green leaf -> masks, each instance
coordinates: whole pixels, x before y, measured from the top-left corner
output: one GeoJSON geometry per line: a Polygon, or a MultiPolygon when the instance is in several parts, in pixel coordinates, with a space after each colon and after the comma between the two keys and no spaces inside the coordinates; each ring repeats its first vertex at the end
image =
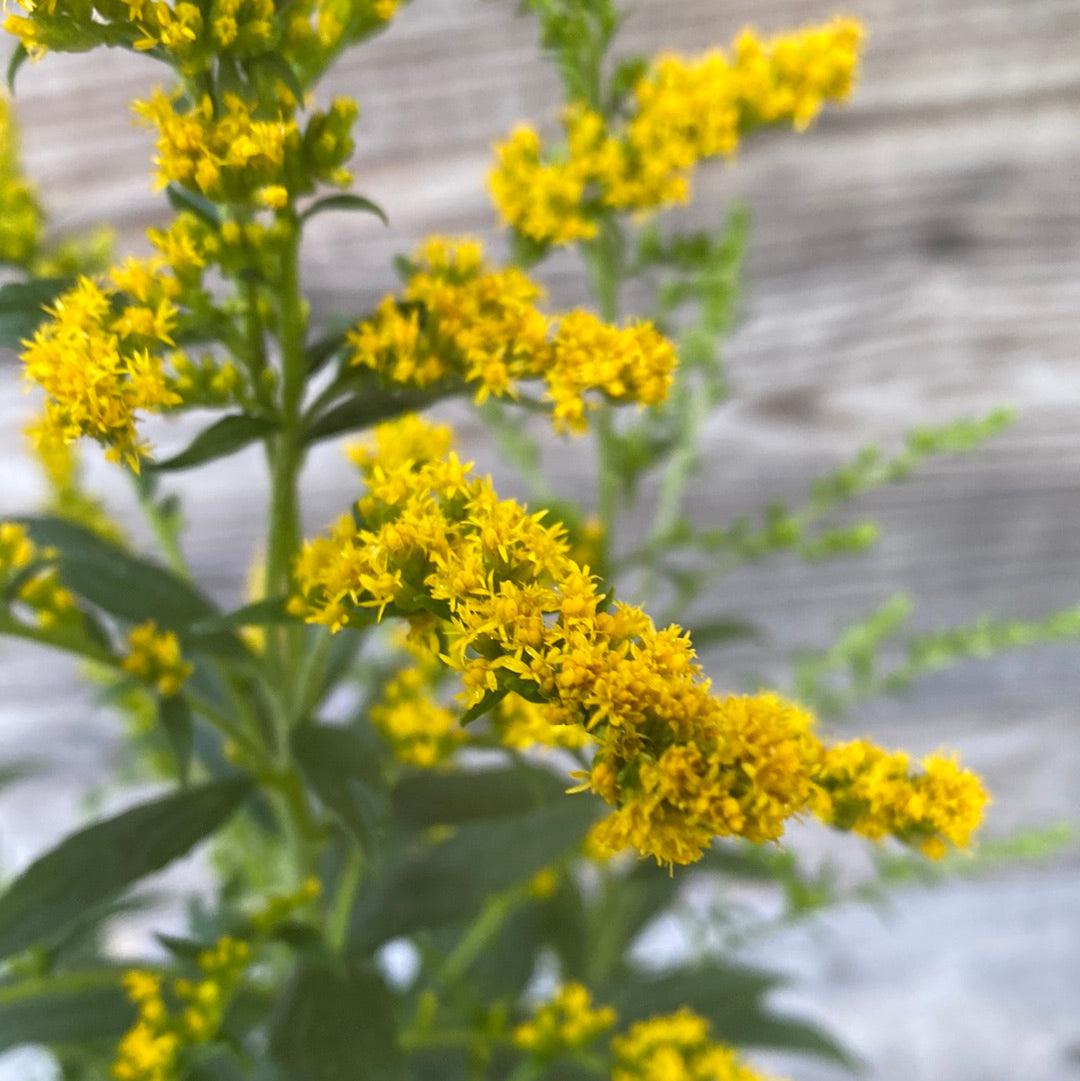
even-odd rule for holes
{"type": "Polygon", "coordinates": [[[200,954],[208,948],[207,943],[184,937],[170,935],[160,932],[155,932],[154,937],[160,944],[177,958],[184,961],[196,962],[200,954]]]}
{"type": "Polygon", "coordinates": [[[67,278],[35,278],[24,282],[12,282],[0,287],[0,347],[19,349],[24,340],[31,338],[38,327],[48,317],[44,309],[71,286],[71,280],[67,278]]]}
{"type": "Polygon", "coordinates": [[[546,924],[542,907],[534,902],[515,907],[505,918],[498,931],[468,970],[468,982],[481,991],[485,1002],[503,999],[513,1001],[524,991],[536,968],[539,953],[545,943],[546,924]]]}
{"type": "Polygon", "coordinates": [[[417,390],[408,388],[390,389],[368,385],[357,393],[337,403],[320,415],[309,420],[305,432],[305,442],[311,444],[347,432],[358,432],[405,413],[422,410],[447,395],[446,391],[417,390]]]}
{"type": "Polygon", "coordinates": [[[29,59],[29,54],[25,46],[20,42],[13,51],[8,64],[6,79],[9,92],[13,97],[15,93],[15,80],[18,72],[26,61],[29,59]]]}
{"type": "Polygon", "coordinates": [[[595,801],[580,797],[567,797],[560,802],[523,816],[465,823],[449,839],[438,843],[418,842],[381,876],[361,899],[353,913],[351,946],[365,952],[392,938],[424,929],[454,924],[476,917],[490,897],[527,881],[533,874],[567,856],[582,840],[595,815],[595,801]]]}
{"type": "Polygon", "coordinates": [[[190,634],[196,637],[211,636],[244,627],[273,625],[294,622],[298,620],[288,612],[288,596],[267,598],[247,604],[231,612],[218,615],[196,622],[188,628],[190,634]]]}
{"type": "Polygon", "coordinates": [[[739,1047],[755,1047],[803,1052],[832,1060],[854,1070],[858,1062],[838,1042],[813,1024],[775,1014],[766,1007],[763,996],[785,982],[777,974],[757,968],[711,962],[700,967],[675,970],[659,977],[634,978],[625,973],[614,982],[609,995],[622,1020],[628,1022],[671,1012],[686,1004],[710,1020],[715,1038],[739,1047]]]}
{"type": "Polygon", "coordinates": [[[183,1081],[251,1081],[252,1075],[244,1061],[231,1049],[220,1046],[204,1046],[192,1048],[189,1052],[189,1059],[183,1073],[183,1081]]]}
{"type": "Polygon", "coordinates": [[[638,83],[648,70],[649,60],[646,56],[636,55],[624,59],[619,62],[612,73],[609,85],[609,107],[613,110],[617,110],[634,90],[638,83]]]}
{"type": "Polygon", "coordinates": [[[90,907],[111,900],[133,884],[181,856],[224,823],[251,792],[251,783],[244,778],[204,784],[139,806],[73,834],[32,864],[0,898],[0,958],[60,937],[90,907]]]}
{"type": "Polygon", "coordinates": [[[481,699],[462,713],[459,723],[463,726],[467,726],[485,715],[495,708],[509,694],[511,689],[505,685],[494,690],[489,690],[485,692],[481,699]]]}
{"type": "Polygon", "coordinates": [[[178,694],[160,699],[159,706],[159,718],[174,758],[178,777],[182,785],[187,785],[194,744],[194,723],[190,706],[184,696],[178,694]]]}
{"type": "Polygon", "coordinates": [[[234,454],[256,441],[264,438],[277,430],[278,424],[273,420],[241,414],[233,414],[223,417],[196,435],[188,447],[181,452],[163,461],[147,463],[146,469],[156,472],[177,471],[201,465],[234,454]]]}
{"type": "Polygon", "coordinates": [[[424,829],[439,825],[458,825],[465,822],[523,814],[560,800],[565,796],[566,783],[544,769],[523,764],[510,768],[444,774],[428,771],[405,776],[390,793],[395,819],[414,829],[424,829]]]}
{"type": "Polygon", "coordinates": [[[315,724],[305,724],[296,729],[292,738],[293,753],[307,780],[322,802],[335,813],[363,846],[368,848],[386,819],[388,804],[383,784],[379,749],[364,740],[356,729],[315,724]]]}
{"type": "Polygon", "coordinates": [[[339,193],[320,198],[306,208],[301,214],[299,220],[304,223],[319,214],[329,211],[357,211],[371,214],[379,218],[385,226],[389,226],[389,220],[384,210],[372,200],[354,193],[339,193]]]}
{"type": "Polygon", "coordinates": [[[382,978],[367,965],[356,961],[335,962],[328,960],[300,963],[286,987],[271,1026],[270,1049],[283,1081],[405,1081],[405,1061],[397,1039],[394,1001],[382,978]]]}
{"type": "Polygon", "coordinates": [[[308,375],[312,376],[322,369],[344,346],[346,342],[346,331],[353,325],[349,321],[342,330],[329,331],[308,346],[305,351],[305,356],[308,366],[308,375]]]}
{"type": "MultiPolygon", "coordinates": [[[[152,619],[162,627],[186,635],[190,626],[221,615],[213,603],[189,583],[163,567],[132,555],[121,547],[74,523],[51,517],[29,517],[20,520],[38,546],[59,550],[58,570],[62,584],[84,600],[123,620],[137,623],[152,619]]],[[[246,654],[242,645],[234,636],[221,633],[202,643],[238,656],[246,654]]]]}
{"type": "Polygon", "coordinates": [[[116,1041],[134,1021],[135,1011],[121,988],[118,971],[67,972],[59,975],[23,979],[0,987],[0,1052],[25,1044],[41,1044],[64,1046],[116,1041]]]}
{"type": "Polygon", "coordinates": [[[527,270],[533,267],[544,259],[550,249],[548,244],[541,243],[514,230],[511,234],[511,244],[510,251],[512,263],[521,268],[527,270]]]}
{"type": "Polygon", "coordinates": [[[219,228],[222,223],[220,211],[215,204],[201,195],[177,184],[169,184],[164,191],[169,202],[177,212],[189,212],[215,228],[219,228]]]}

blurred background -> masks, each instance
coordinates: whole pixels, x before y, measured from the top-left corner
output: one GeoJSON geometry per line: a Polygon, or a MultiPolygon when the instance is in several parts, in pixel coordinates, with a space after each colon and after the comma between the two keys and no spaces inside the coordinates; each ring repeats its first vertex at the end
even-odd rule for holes
{"type": "MultiPolygon", "coordinates": [[[[880,521],[884,539],[867,555],[814,566],[783,556],[741,571],[698,601],[693,617],[749,612],[765,629],[763,640],[707,659],[718,686],[735,684],[747,670],[780,679],[795,648],[828,645],[837,630],[904,589],[914,599],[916,631],[970,622],[983,613],[1031,619],[1080,599],[1080,0],[849,0],[844,9],[864,19],[870,39],[860,88],[848,109],[830,110],[811,133],[755,136],[736,165],[702,169],[684,226],[719,225],[734,200],[753,212],[746,291],[726,357],[734,398],[709,421],[706,457],[689,502],[696,521],[724,523],[777,497],[798,504],[810,479],[870,442],[893,448],[909,427],[1014,406],[1016,425],[974,456],[935,460],[914,479],[863,499],[857,513],[880,521]]],[[[894,894],[885,910],[850,904],[746,945],[745,955],[791,973],[795,982],[779,998],[842,1035],[878,1081],[1064,1081],[1080,1073],[1080,850],[1074,840],[1048,859],[894,894]]],[[[366,216],[325,216],[313,224],[305,271],[316,315],[363,312],[395,284],[390,259],[429,233],[476,233],[502,252],[483,184],[491,142],[525,117],[550,126],[560,101],[555,77],[539,56],[533,20],[515,17],[513,0],[414,0],[386,35],[348,56],[328,82],[362,103],[356,186],[388,210],[391,229],[366,216]]],[[[1080,819],[1080,645],[1047,646],[963,665],[925,680],[901,701],[872,702],[838,734],[867,735],[917,751],[955,745],[995,792],[987,836],[1080,819]]],[[[26,162],[59,231],[75,233],[107,220],[117,228],[120,252],[145,250],[142,231],[168,215],[150,180],[150,138],[131,124],[127,103],[153,85],[157,68],[127,54],[53,57],[21,71],[17,88],[26,162]]],[[[0,642],[0,738],[6,759],[47,758],[48,775],[5,791],[0,802],[0,867],[9,874],[69,829],[112,761],[118,733],[65,659],[0,642]]],[[[224,602],[237,602],[263,520],[263,463],[254,451],[174,480],[191,522],[185,545],[200,579],[224,602]]],[[[723,44],[748,21],[767,32],[830,16],[831,6],[799,0],[638,0],[621,42],[627,52],[723,44]]],[[[29,410],[12,357],[0,361],[0,515],[34,507],[40,479],[23,454],[21,430],[29,410]]],[[[335,446],[315,454],[304,478],[304,512],[312,531],[352,499],[356,483],[335,446]]],[[[590,495],[588,444],[550,443],[546,463],[559,493],[590,495]]],[[[466,451],[511,491],[515,483],[476,421],[450,408],[466,451]]],[[[96,460],[89,471],[134,537],[144,536],[122,479],[96,460]]],[[[555,258],[542,268],[555,306],[579,301],[583,286],[574,259],[555,258]]],[[[833,1081],[842,1071],[805,1061],[783,1067],[803,1081],[833,1081]]],[[[154,433],[161,454],[184,445],[188,433],[174,426],[154,433]]],[[[831,841],[809,830],[792,842],[823,859],[831,841]]],[[[9,1055],[0,1077],[28,1081],[35,1067],[9,1055]]],[[[171,872],[174,884],[198,881],[196,867],[171,872]]],[[[656,950],[677,948],[657,930],[656,950]]]]}

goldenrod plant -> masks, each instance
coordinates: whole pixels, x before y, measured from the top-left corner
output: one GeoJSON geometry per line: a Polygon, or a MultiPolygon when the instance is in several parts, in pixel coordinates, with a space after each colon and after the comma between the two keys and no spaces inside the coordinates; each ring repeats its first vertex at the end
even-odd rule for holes
{"type": "MultiPolygon", "coordinates": [[[[10,104],[0,111],[0,252],[14,279],[0,291],[0,340],[16,349],[41,406],[27,433],[53,493],[45,513],[0,524],[0,632],[78,657],[126,722],[146,776],[166,786],[158,797],[83,827],[25,869],[0,896],[0,1046],[46,1045],[64,1079],[321,1081],[758,1080],[754,1051],[777,1048],[851,1061],[835,1038],[768,1005],[774,977],[713,952],[661,972],[643,966],[633,948],[646,926],[675,908],[688,873],[757,875],[797,899],[813,892],[782,845],[786,826],[801,818],[931,861],[968,852],[990,797],[979,778],[945,750],[918,760],[863,739],[829,739],[811,709],[834,713],[958,657],[1078,631],[1072,612],[1038,625],[988,624],[915,642],[908,663],[876,676],[876,650],[901,622],[893,609],[795,666],[796,698],[770,687],[713,687],[697,658],[685,601],[711,576],[786,550],[813,560],[856,554],[876,540],[875,526],[830,527],[831,511],[874,486],[905,480],[925,456],[972,449],[1006,422],[1004,414],[918,433],[891,459],[871,450],[815,485],[804,508],[770,508],[759,523],[695,524],[682,508],[707,414],[729,393],[718,350],[732,315],[747,221],[736,211],[720,235],[682,234],[669,210],[690,201],[695,171],[740,152],[766,127],[801,132],[853,92],[864,30],[843,17],[769,38],[751,30],[698,56],[611,57],[623,13],[614,0],[527,0],[567,91],[559,132],[522,125],[494,148],[489,191],[513,255],[503,263],[473,238],[434,236],[397,258],[398,282],[373,309],[317,326],[300,271],[305,227],[318,214],[385,214],[352,186],[358,104],[320,98],[320,80],[342,52],[395,27],[396,0],[26,0],[4,22],[17,41],[9,78],[53,53],[121,47],[160,61],[164,83],[133,108],[156,142],[153,173],[174,217],[147,234],[154,255],[102,263],[102,240],[45,244],[42,206],[19,166],[10,104]],[[169,478],[181,470],[227,469],[225,458],[252,444],[264,447],[271,491],[249,604],[224,612],[192,576],[169,478]],[[188,931],[146,942],[144,956],[116,958],[100,935],[142,881],[206,841],[216,888],[191,909],[188,931]],[[357,493],[336,522],[305,540],[300,519],[303,468],[312,446],[345,436],[357,493]],[[528,505],[501,495],[428,408],[454,397],[474,405],[531,493],[528,505]],[[133,484],[160,551],[139,553],[81,480],[78,444],[94,444],[133,484]],[[555,491],[541,469],[543,440],[559,438],[597,449],[596,494],[555,491]],[[555,247],[582,258],[592,293],[579,310],[551,311],[539,267],[555,247]],[[179,454],[156,455],[144,420],[199,410],[218,414],[179,454]],[[648,532],[631,543],[622,526],[648,472],[661,478],[648,532]],[[633,316],[622,308],[629,284],[652,305],[633,316]]],[[[737,638],[747,624],[725,617],[700,628],[702,642],[737,638]]]]}

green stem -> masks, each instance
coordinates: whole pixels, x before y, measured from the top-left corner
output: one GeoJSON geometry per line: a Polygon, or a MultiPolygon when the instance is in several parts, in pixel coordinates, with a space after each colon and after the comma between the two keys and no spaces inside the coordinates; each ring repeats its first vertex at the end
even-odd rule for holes
{"type": "Polygon", "coordinates": [[[515,889],[496,897],[490,902],[447,958],[432,980],[432,988],[450,987],[460,980],[502,926],[506,919],[522,899],[522,891],[515,889]]]}
{"type": "Polygon", "coordinates": [[[654,560],[677,524],[682,511],[683,501],[687,486],[697,466],[699,434],[708,412],[708,402],[704,393],[695,393],[693,386],[685,386],[685,398],[682,404],[678,440],[663,477],[653,522],[646,545],[649,556],[637,594],[642,604],[648,604],[656,585],[657,573],[654,560]]]}
{"type": "MultiPolygon", "coordinates": [[[[604,224],[597,240],[581,248],[593,295],[601,317],[608,323],[615,323],[619,318],[620,292],[624,270],[623,250],[624,240],[619,223],[610,217],[604,224]]],[[[602,531],[603,566],[611,566],[611,540],[616,531],[620,493],[619,477],[616,462],[618,436],[614,427],[613,408],[604,402],[594,416],[593,427],[597,439],[598,461],[598,476],[597,511],[602,531]]]]}
{"type": "Polygon", "coordinates": [[[131,474],[140,508],[159,546],[169,568],[180,577],[189,580],[191,576],[190,570],[179,544],[177,521],[163,511],[161,505],[155,500],[151,487],[139,477],[131,474]]]}
{"type": "MultiPolygon", "coordinates": [[[[267,548],[267,593],[271,596],[289,593],[293,563],[299,549],[301,533],[298,482],[304,456],[302,441],[301,414],[305,381],[304,345],[306,334],[306,321],[300,288],[299,259],[300,228],[294,210],[282,215],[291,228],[283,255],[279,295],[280,340],[282,369],[280,430],[271,443],[271,494],[267,548]]],[[[277,750],[283,761],[287,756],[287,729],[291,722],[296,670],[302,658],[304,639],[302,626],[287,626],[271,635],[272,662],[277,668],[285,700],[279,714],[277,750]]]]}
{"type": "Polygon", "coordinates": [[[328,944],[336,951],[341,951],[345,947],[354,900],[362,878],[364,863],[363,853],[358,845],[352,844],[349,849],[327,920],[326,937],[328,944]]]}

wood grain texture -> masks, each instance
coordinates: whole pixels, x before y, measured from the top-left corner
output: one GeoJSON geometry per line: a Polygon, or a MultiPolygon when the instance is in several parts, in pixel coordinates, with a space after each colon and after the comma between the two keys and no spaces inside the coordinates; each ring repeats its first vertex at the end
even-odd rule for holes
{"type": "MultiPolygon", "coordinates": [[[[858,508],[884,526],[885,540],[865,558],[812,567],[784,558],[738,573],[701,598],[693,613],[751,612],[768,628],[768,643],[711,660],[720,684],[749,669],[775,675],[787,650],[828,641],[834,629],[904,588],[915,597],[920,630],[970,620],[983,611],[1030,616],[1080,601],[1080,53],[1080,0],[850,0],[871,33],[862,84],[854,102],[801,138],[779,132],[755,138],[738,164],[701,171],[694,206],[678,216],[688,228],[718,223],[734,199],[748,203],[754,220],[746,297],[726,354],[736,397],[709,422],[705,462],[689,504],[700,522],[725,521],[777,497],[797,502],[809,479],[868,441],[893,445],[912,421],[935,422],[1008,403],[1020,412],[1016,427],[977,456],[934,462],[913,482],[873,495],[858,508]]],[[[511,0],[415,0],[386,35],[344,61],[327,90],[355,95],[362,104],[356,183],[391,214],[391,230],[366,217],[326,217],[313,226],[305,267],[316,314],[364,312],[393,282],[389,259],[429,232],[474,232],[501,248],[482,185],[491,142],[521,118],[553,121],[559,88],[536,54],[533,23],[514,16],[511,0]]],[[[1043,916],[1009,879],[920,902],[920,918],[953,928],[954,957],[974,958],[983,940],[964,934],[964,912],[1003,909],[1003,935],[1036,955],[1026,969],[1017,951],[997,973],[941,965],[897,977],[909,998],[949,994],[950,980],[971,979],[954,1009],[918,1008],[924,1039],[902,1050],[882,1017],[900,1007],[877,976],[862,976],[849,946],[833,944],[812,961],[826,1016],[855,1028],[881,1079],[978,1079],[1012,1073],[1030,1081],[1075,1076],[1080,1029],[1059,1010],[1041,1032],[1038,1016],[1010,1010],[1018,986],[1038,996],[1056,971],[1052,946],[1018,928],[1043,916]],[[1015,1042],[965,1059],[952,1019],[1014,1024],[1015,1042]]],[[[996,828],[1080,814],[1074,779],[1080,751],[1078,646],[1059,646],[967,665],[924,682],[906,701],[869,707],[859,721],[885,738],[927,747],[949,738],[986,770],[997,791],[996,828]]],[[[141,230],[166,214],[148,181],[149,137],[128,121],[127,101],[152,86],[157,70],[146,60],[112,54],[51,58],[18,77],[26,156],[60,231],[113,221],[125,248],[142,248],[141,230]]],[[[33,751],[44,728],[59,735],[65,786],[42,812],[43,786],[4,806],[0,859],[18,862],[69,822],[79,782],[102,766],[107,726],[66,665],[5,645],[0,650],[0,732],[12,752],[33,751]]],[[[180,477],[174,484],[190,502],[192,561],[220,597],[234,601],[261,526],[264,486],[253,452],[218,471],[180,477]]],[[[624,49],[683,48],[726,40],[749,20],[769,31],[829,14],[804,0],[639,0],[623,37],[624,49]]],[[[26,405],[11,367],[0,370],[0,512],[24,508],[36,498],[37,482],[20,457],[18,429],[26,405]]],[[[317,453],[304,479],[305,516],[313,529],[340,510],[353,488],[334,447],[317,453]]],[[[1075,955],[1077,930],[1064,914],[1075,901],[1079,856],[1074,847],[1046,880],[1060,959],[1075,955]]],[[[566,493],[588,492],[587,444],[550,443],[547,453],[556,482],[566,493]]],[[[543,270],[556,304],[577,302],[583,279],[572,257],[559,256],[543,270]]],[[[513,487],[473,421],[453,409],[471,453],[513,487]]],[[[107,472],[95,470],[129,520],[131,504],[107,472]]],[[[917,943],[919,927],[905,922],[897,941],[917,943]]],[[[182,432],[162,431],[162,450],[183,442],[182,432]]],[[[896,961],[879,937],[869,956],[896,961]]],[[[1075,980],[1065,1001],[1080,1016],[1075,980]]],[[[979,1032],[960,1026],[971,1047],[979,1032]]]]}

